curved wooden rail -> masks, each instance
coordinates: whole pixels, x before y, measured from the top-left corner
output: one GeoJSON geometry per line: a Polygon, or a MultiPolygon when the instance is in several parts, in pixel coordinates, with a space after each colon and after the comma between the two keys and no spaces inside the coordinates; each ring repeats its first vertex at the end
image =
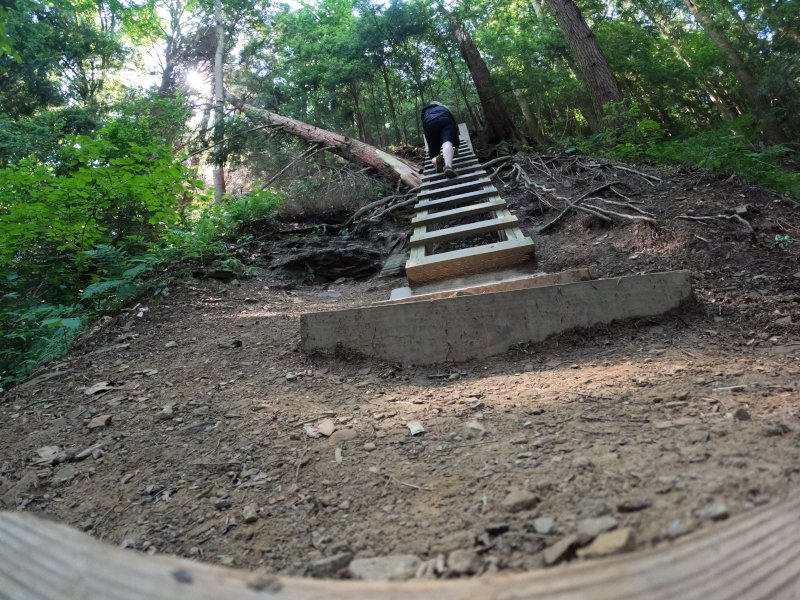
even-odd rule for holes
{"type": "Polygon", "coordinates": [[[800,493],[793,493],[789,498],[654,550],[520,574],[502,574],[472,579],[441,581],[378,582],[332,581],[277,577],[208,565],[168,556],[152,556],[113,547],[68,527],[23,513],[0,513],[0,599],[173,600],[318,600],[356,599],[405,600],[431,598],[438,600],[502,600],[542,598],[607,600],[652,598],[668,600],[711,599],[800,598],[800,493]]]}

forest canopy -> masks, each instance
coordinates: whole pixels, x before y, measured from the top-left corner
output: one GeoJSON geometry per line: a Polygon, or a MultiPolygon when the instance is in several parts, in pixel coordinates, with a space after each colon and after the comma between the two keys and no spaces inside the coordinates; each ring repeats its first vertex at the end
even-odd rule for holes
{"type": "MultiPolygon", "coordinates": [[[[800,197],[797,168],[800,127],[800,14],[792,0],[466,0],[446,3],[421,0],[317,0],[274,3],[232,0],[2,0],[0,7],[0,269],[2,276],[0,381],[19,377],[41,359],[62,353],[92,313],[113,309],[137,293],[142,276],[155,274],[166,259],[212,256],[222,238],[235,234],[243,221],[268,215],[278,204],[309,195],[326,182],[325,171],[294,165],[297,156],[309,156],[306,144],[251,120],[229,101],[228,94],[254,106],[397,153],[422,144],[419,110],[433,98],[448,105],[488,149],[496,144],[621,157],[661,164],[689,163],[770,187],[778,193],[800,197]],[[292,172],[275,183],[276,175],[294,164],[292,172]]],[[[366,204],[375,191],[366,186],[355,196],[366,204]]]]}

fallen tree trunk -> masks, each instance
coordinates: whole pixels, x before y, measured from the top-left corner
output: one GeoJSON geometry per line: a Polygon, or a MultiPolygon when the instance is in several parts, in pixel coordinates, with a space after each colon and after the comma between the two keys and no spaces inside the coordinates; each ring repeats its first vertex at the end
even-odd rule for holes
{"type": "Polygon", "coordinates": [[[266,122],[311,143],[322,145],[328,150],[347,160],[372,169],[385,176],[396,181],[400,181],[413,188],[419,187],[421,180],[419,174],[420,166],[412,162],[402,159],[363,142],[346,136],[310,125],[304,122],[245,104],[231,96],[227,96],[232,104],[251,118],[266,122]]]}

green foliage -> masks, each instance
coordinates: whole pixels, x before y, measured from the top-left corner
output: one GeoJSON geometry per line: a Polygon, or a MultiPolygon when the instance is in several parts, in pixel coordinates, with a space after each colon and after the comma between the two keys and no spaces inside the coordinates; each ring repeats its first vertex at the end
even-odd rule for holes
{"type": "Polygon", "coordinates": [[[623,124],[619,128],[585,138],[567,140],[565,145],[576,148],[582,154],[600,154],[616,158],[630,158],[647,160],[657,164],[693,164],[723,176],[736,175],[751,183],[761,185],[781,194],[785,194],[800,200],[800,173],[796,167],[800,158],[795,150],[786,145],[767,146],[759,141],[758,125],[752,118],[744,117],[726,123],[715,129],[680,138],[670,138],[664,128],[658,123],[641,115],[635,102],[629,110],[616,109],[615,118],[623,124]]]}
{"type": "Polygon", "coordinates": [[[84,323],[80,307],[72,305],[32,304],[19,307],[8,307],[8,297],[0,301],[0,386],[27,375],[37,364],[56,358],[64,354],[79,334],[84,323]]]}

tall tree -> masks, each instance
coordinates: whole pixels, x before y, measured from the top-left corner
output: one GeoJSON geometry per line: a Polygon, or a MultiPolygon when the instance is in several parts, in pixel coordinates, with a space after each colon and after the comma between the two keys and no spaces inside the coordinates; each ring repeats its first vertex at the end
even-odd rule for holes
{"type": "Polygon", "coordinates": [[[448,21],[451,31],[457,42],[462,56],[469,69],[482,106],[486,125],[481,133],[482,142],[495,143],[503,141],[521,141],[521,137],[506,107],[501,95],[493,84],[489,70],[485,62],[466,27],[454,15],[448,15],[448,21]]]}
{"type": "Polygon", "coordinates": [[[750,105],[764,124],[767,138],[771,143],[780,143],[785,141],[785,137],[774,119],[769,101],[762,92],[755,75],[723,29],[719,27],[710,14],[698,6],[694,0],[682,0],[695,19],[703,28],[718,50],[722,54],[733,69],[750,105]]]}
{"type": "Polygon", "coordinates": [[[224,119],[225,115],[224,104],[224,95],[223,72],[225,44],[225,28],[221,0],[214,0],[214,14],[216,38],[216,46],[214,62],[214,128],[213,132],[215,164],[213,175],[214,183],[214,202],[220,202],[225,192],[225,155],[221,147],[224,136],[224,119]]]}
{"type": "Polygon", "coordinates": [[[575,60],[577,68],[589,91],[594,111],[595,129],[603,128],[609,124],[607,109],[608,103],[617,103],[623,101],[623,94],[596,37],[583,18],[581,12],[573,0],[545,0],[565,38],[575,60]]]}

